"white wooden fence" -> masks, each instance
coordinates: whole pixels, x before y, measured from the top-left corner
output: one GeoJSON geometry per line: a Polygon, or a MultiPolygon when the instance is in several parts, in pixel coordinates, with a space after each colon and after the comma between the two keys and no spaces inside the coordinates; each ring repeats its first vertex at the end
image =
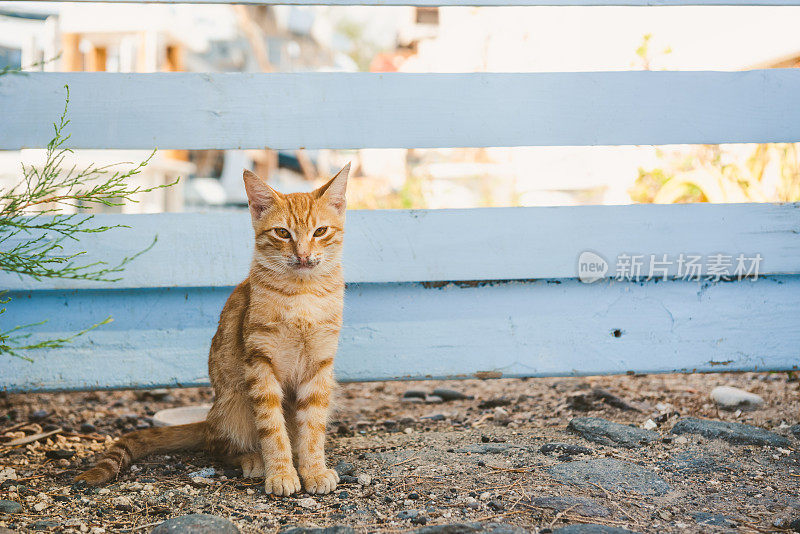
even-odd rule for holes
{"type": "MultiPolygon", "coordinates": [[[[800,363],[800,204],[739,204],[350,212],[345,256],[348,291],[337,375],[343,380],[486,376],[529,376],[639,372],[796,369],[800,363]],[[614,261],[624,255],[681,255],[762,257],[758,277],[732,281],[660,279],[614,280],[614,261]],[[604,278],[588,285],[577,281],[578,258],[589,250],[611,264],[604,278]]],[[[649,144],[800,141],[800,69],[739,72],[623,72],[522,74],[173,74],[37,73],[0,77],[0,150],[44,146],[51,136],[53,121],[63,109],[64,85],[70,85],[71,146],[78,148],[327,148],[649,144]]],[[[245,276],[252,242],[247,214],[166,214],[101,217],[132,226],[82,241],[93,257],[117,259],[149,244],[154,234],[160,236],[155,248],[128,267],[121,282],[113,284],[57,280],[34,281],[0,273],[0,287],[11,289],[13,300],[3,321],[23,324],[49,318],[33,339],[68,334],[111,315],[115,320],[65,348],[33,354],[34,363],[0,357],[0,387],[13,391],[206,384],[206,355],[220,310],[232,286],[245,276]]],[[[526,0],[366,2],[327,0],[282,3],[450,5],[798,5],[800,1],[674,1],[526,0]]]]}

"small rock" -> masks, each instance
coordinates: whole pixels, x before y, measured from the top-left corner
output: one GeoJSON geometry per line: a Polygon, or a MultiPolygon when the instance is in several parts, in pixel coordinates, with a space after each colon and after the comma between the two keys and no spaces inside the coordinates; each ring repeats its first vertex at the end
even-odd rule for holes
{"type": "Polygon", "coordinates": [[[796,532],[800,532],[800,517],[798,517],[789,522],[788,527],[790,529],[796,532]]]}
{"type": "Polygon", "coordinates": [[[411,531],[411,534],[530,534],[531,531],[518,526],[498,523],[457,523],[453,524],[433,525],[411,531]]]}
{"type": "Polygon", "coordinates": [[[302,507],[308,509],[317,509],[320,505],[316,500],[311,497],[307,497],[303,498],[297,500],[297,504],[302,507]]]}
{"type": "Polygon", "coordinates": [[[480,402],[477,406],[481,409],[490,409],[509,405],[513,402],[510,398],[504,397],[497,397],[489,399],[480,402]]]}
{"type": "Polygon", "coordinates": [[[651,430],[642,429],[609,421],[601,418],[589,417],[577,417],[572,419],[568,425],[568,429],[577,433],[587,440],[610,446],[620,446],[628,448],[638,448],[643,444],[647,444],[656,441],[660,438],[659,434],[651,430]]]}
{"type": "Polygon", "coordinates": [[[45,452],[45,456],[50,459],[68,459],[74,456],[75,452],[74,450],[60,449],[54,450],[49,450],[45,452]]]}
{"type": "Polygon", "coordinates": [[[97,493],[100,495],[103,495],[108,494],[112,491],[108,488],[100,488],[97,493]]]}
{"type": "Polygon", "coordinates": [[[280,531],[280,534],[355,534],[355,530],[351,527],[339,525],[324,527],[306,527],[302,526],[294,527],[289,527],[280,531]]]}
{"type": "Polygon", "coordinates": [[[201,478],[209,478],[213,477],[217,475],[216,469],[213,467],[207,467],[201,469],[197,471],[192,472],[187,475],[190,478],[200,477],[201,478]]]}
{"type": "Polygon", "coordinates": [[[432,395],[437,396],[441,398],[447,402],[457,400],[463,400],[472,399],[475,397],[466,395],[465,394],[455,390],[442,388],[438,388],[433,390],[432,395]]]}
{"type": "Polygon", "coordinates": [[[385,427],[383,428],[390,429],[388,430],[394,429],[397,425],[397,421],[391,420],[384,420],[381,424],[385,427]]]}
{"type": "Polygon", "coordinates": [[[790,427],[789,428],[790,431],[796,439],[800,440],[800,424],[797,424],[790,427]]]}
{"type": "Polygon", "coordinates": [[[599,524],[587,524],[573,524],[554,530],[552,534],[637,534],[634,532],[626,529],[599,524]]]}
{"type": "Polygon", "coordinates": [[[611,511],[593,499],[581,497],[563,496],[551,496],[547,497],[537,497],[532,500],[532,505],[535,507],[552,509],[558,512],[568,510],[577,514],[588,517],[606,517],[611,515],[611,511]]]}
{"type": "Polygon", "coordinates": [[[87,422],[88,423],[82,423],[80,427],[80,432],[86,434],[88,434],[93,433],[97,431],[97,429],[95,425],[87,422]]]}
{"type": "Polygon", "coordinates": [[[193,423],[200,422],[205,420],[211,405],[199,405],[197,406],[189,406],[167,409],[158,411],[153,417],[153,425],[159,427],[193,423]]]}
{"type": "Polygon", "coordinates": [[[355,466],[351,463],[341,460],[337,464],[334,468],[337,473],[341,476],[346,475],[352,475],[355,470],[355,466]]]}
{"type": "Polygon", "coordinates": [[[423,391],[419,390],[408,390],[403,393],[402,398],[404,399],[413,398],[426,399],[427,393],[423,391]]]}
{"type": "Polygon", "coordinates": [[[402,520],[407,519],[411,519],[415,518],[419,516],[419,512],[416,510],[410,509],[406,509],[408,510],[403,510],[398,513],[397,517],[402,520]]]}
{"type": "Polygon", "coordinates": [[[425,398],[413,397],[404,397],[400,399],[402,403],[419,404],[421,404],[425,402],[425,398]]]}
{"type": "Polygon", "coordinates": [[[204,514],[193,514],[176,517],[168,520],[155,527],[150,534],[239,534],[239,529],[232,523],[226,519],[220,517],[204,514]]]}
{"type": "Polygon", "coordinates": [[[594,487],[594,483],[608,490],[621,493],[630,492],[645,495],[659,496],[667,493],[670,489],[667,483],[651,470],[632,463],[610,458],[599,458],[587,460],[573,461],[549,467],[549,473],[562,482],[580,486],[594,487]]]}
{"type": "Polygon", "coordinates": [[[653,430],[657,428],[658,426],[656,422],[651,419],[647,419],[643,425],[642,426],[643,429],[648,430],[653,430]]]}
{"type": "Polygon", "coordinates": [[[425,420],[438,421],[442,421],[446,420],[446,416],[443,414],[438,413],[436,414],[432,414],[421,417],[421,419],[425,420]]]}
{"type": "Polygon", "coordinates": [[[487,506],[491,509],[495,511],[501,511],[505,508],[501,501],[495,500],[490,500],[487,504],[487,506]]]}
{"type": "Polygon", "coordinates": [[[358,483],[358,478],[354,476],[350,475],[341,475],[340,478],[340,482],[344,484],[353,484],[358,483]]]}
{"type": "Polygon", "coordinates": [[[723,515],[719,514],[713,514],[705,512],[694,512],[689,514],[700,524],[729,527],[735,526],[733,522],[723,515]]]}
{"type": "Polygon", "coordinates": [[[588,454],[592,454],[592,450],[586,447],[574,444],[554,442],[544,444],[540,449],[540,452],[547,454],[555,452],[568,455],[588,454]]]}
{"type": "Polygon", "coordinates": [[[30,420],[37,421],[44,419],[49,416],[49,412],[46,410],[41,409],[35,411],[31,413],[30,418],[30,420]]]}
{"type": "Polygon", "coordinates": [[[673,434],[698,434],[710,439],[720,439],[733,444],[760,445],[767,445],[787,448],[791,445],[787,438],[755,426],[745,424],[693,418],[683,418],[676,423],[672,430],[673,434]]]}
{"type": "Polygon", "coordinates": [[[428,522],[426,517],[422,515],[418,515],[417,517],[411,518],[411,523],[413,524],[420,525],[424,525],[428,522]]]}
{"type": "Polygon", "coordinates": [[[363,473],[358,475],[357,480],[359,484],[363,486],[367,486],[371,484],[372,480],[371,476],[367,474],[363,473]]]}
{"type": "Polygon", "coordinates": [[[125,511],[129,511],[133,510],[133,501],[129,497],[125,496],[119,496],[112,499],[112,503],[117,510],[125,511]]]}
{"type": "Polygon", "coordinates": [[[22,505],[14,501],[8,500],[0,500],[0,514],[12,514],[19,513],[22,509],[22,505]]]}
{"type": "Polygon", "coordinates": [[[463,447],[456,450],[456,452],[466,453],[489,454],[494,454],[505,453],[516,449],[523,450],[529,450],[529,448],[524,446],[508,443],[482,443],[463,447]]]}
{"type": "Polygon", "coordinates": [[[763,398],[756,394],[751,393],[738,388],[726,386],[718,386],[713,389],[710,394],[711,398],[717,405],[726,410],[747,409],[755,409],[764,404],[763,398]]]}
{"type": "Polygon", "coordinates": [[[33,509],[37,512],[41,512],[46,509],[49,505],[47,502],[39,502],[33,505],[33,509]]]}
{"type": "Polygon", "coordinates": [[[17,476],[16,472],[13,468],[9,467],[0,467],[0,484],[8,480],[17,480],[17,476]]]}
{"type": "Polygon", "coordinates": [[[29,529],[38,531],[42,531],[54,529],[60,526],[59,522],[48,520],[38,520],[28,525],[29,529]]]}
{"type": "Polygon", "coordinates": [[[170,390],[165,388],[155,389],[147,391],[146,395],[155,400],[163,400],[171,395],[170,390]]]}
{"type": "Polygon", "coordinates": [[[443,402],[443,398],[433,395],[429,395],[425,397],[425,402],[429,404],[439,404],[443,402]]]}

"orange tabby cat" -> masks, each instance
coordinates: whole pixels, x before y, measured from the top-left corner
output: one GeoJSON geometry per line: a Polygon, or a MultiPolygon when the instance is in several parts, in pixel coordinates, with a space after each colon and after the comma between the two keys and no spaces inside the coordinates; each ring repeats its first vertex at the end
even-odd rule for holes
{"type": "Polygon", "coordinates": [[[344,285],[341,262],[345,215],[345,195],[349,163],[330,181],[312,193],[279,194],[249,170],[243,173],[255,235],[255,250],[248,278],[236,287],[224,307],[210,351],[209,371],[216,398],[205,422],[138,431],[123,436],[94,467],[76,478],[91,484],[101,484],[116,476],[120,470],[144,455],[184,449],[203,448],[241,466],[245,477],[265,477],[265,492],[285,496],[301,490],[300,479],[307,493],[328,493],[334,489],[339,479],[335,471],[327,468],[324,453],[325,429],[333,386],[333,365],[342,319],[344,285]]]}

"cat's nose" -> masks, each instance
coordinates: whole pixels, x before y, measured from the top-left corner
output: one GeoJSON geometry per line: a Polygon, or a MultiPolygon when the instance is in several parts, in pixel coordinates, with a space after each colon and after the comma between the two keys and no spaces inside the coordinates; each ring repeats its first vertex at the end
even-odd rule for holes
{"type": "Polygon", "coordinates": [[[308,254],[297,254],[297,260],[300,266],[301,266],[305,267],[310,265],[310,259],[308,254]]]}

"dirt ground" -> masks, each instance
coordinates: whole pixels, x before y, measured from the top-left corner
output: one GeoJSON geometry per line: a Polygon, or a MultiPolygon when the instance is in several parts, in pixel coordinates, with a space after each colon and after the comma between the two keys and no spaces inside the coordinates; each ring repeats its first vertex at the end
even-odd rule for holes
{"type": "Polygon", "coordinates": [[[4,441],[59,428],[63,431],[33,443],[16,447],[0,446],[0,498],[22,504],[18,511],[0,509],[0,527],[21,531],[106,532],[147,532],[167,518],[192,513],[212,514],[232,520],[242,532],[276,532],[294,525],[315,526],[348,525],[360,532],[399,532],[435,525],[470,522],[506,523],[544,534],[572,523],[590,523],[621,527],[637,532],[787,532],[800,516],[800,443],[790,427],[800,422],[800,384],[791,373],[734,374],[483,380],[342,384],[327,443],[329,463],[346,476],[332,495],[308,497],[305,493],[282,499],[263,494],[261,481],[241,479],[241,473],[222,466],[206,455],[184,454],[147,457],[103,489],[72,486],[72,477],[91,463],[112,439],[127,431],[149,426],[157,409],[211,402],[210,389],[0,395],[0,439],[4,441]],[[677,420],[687,416],[751,424],[788,438],[789,446],[737,445],[692,434],[677,436],[670,432],[677,420]],[[648,444],[627,448],[596,443],[566,429],[570,419],[591,416],[641,427],[651,419],[659,438],[648,444]],[[618,490],[606,484],[565,480],[554,468],[604,458],[647,472],[643,490],[618,490]],[[743,412],[718,410],[708,394],[717,385],[735,386],[764,397],[762,408],[743,412]],[[428,393],[437,388],[448,388],[475,398],[436,403],[402,398],[409,389],[428,393]],[[551,446],[556,451],[542,452],[542,445],[555,442],[582,446],[589,450],[551,446]],[[650,493],[651,475],[669,488],[650,493]]]}

